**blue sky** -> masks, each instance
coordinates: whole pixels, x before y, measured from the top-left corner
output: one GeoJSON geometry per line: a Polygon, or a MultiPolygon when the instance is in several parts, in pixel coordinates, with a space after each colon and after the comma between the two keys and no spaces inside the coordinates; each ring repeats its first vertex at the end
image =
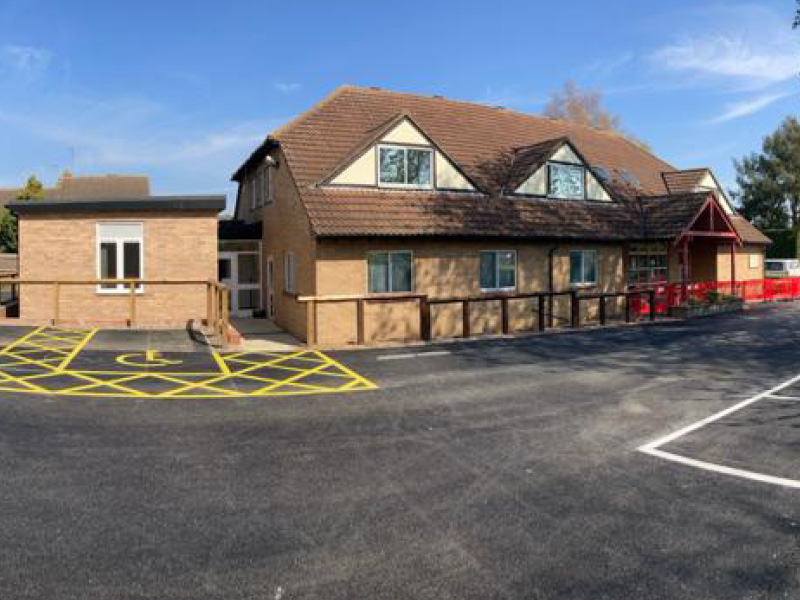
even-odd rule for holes
{"type": "Polygon", "coordinates": [[[732,160],[760,148],[761,138],[797,109],[800,90],[800,32],[791,31],[794,3],[789,0],[752,3],[681,1],[662,2],[573,0],[569,3],[535,1],[482,3],[425,1],[390,2],[221,2],[169,0],[139,2],[0,0],[0,186],[17,185],[32,172],[51,184],[62,169],[74,167],[75,173],[141,173],[150,175],[154,194],[232,192],[229,175],[266,134],[343,83],[368,85],[501,105],[524,112],[540,112],[550,93],[568,79],[604,92],[606,106],[621,116],[625,128],[651,144],[655,153],[680,168],[711,166],[725,186],[734,185],[732,160]]]}

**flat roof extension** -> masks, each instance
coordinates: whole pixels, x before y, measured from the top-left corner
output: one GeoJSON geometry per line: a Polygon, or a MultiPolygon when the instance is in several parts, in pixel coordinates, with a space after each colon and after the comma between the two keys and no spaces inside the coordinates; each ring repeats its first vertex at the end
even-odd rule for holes
{"type": "Polygon", "coordinates": [[[191,196],[154,196],[123,198],[88,198],[16,200],[8,203],[6,207],[16,214],[58,213],[71,212],[108,212],[131,211],[156,211],[223,210],[226,205],[226,197],[222,195],[193,195],[191,196]]]}

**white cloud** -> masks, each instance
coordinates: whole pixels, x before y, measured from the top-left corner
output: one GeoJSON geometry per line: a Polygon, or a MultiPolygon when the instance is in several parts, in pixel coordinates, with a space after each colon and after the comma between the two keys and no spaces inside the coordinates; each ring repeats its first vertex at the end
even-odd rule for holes
{"type": "Polygon", "coordinates": [[[721,123],[745,117],[756,113],[780,100],[792,95],[791,93],[776,93],[772,94],[765,94],[745,100],[728,104],[723,107],[722,113],[709,121],[711,123],[721,123]]]}
{"type": "Polygon", "coordinates": [[[717,34],[699,38],[687,38],[658,50],[653,55],[654,60],[668,70],[689,72],[696,74],[731,78],[756,84],[769,84],[783,81],[796,76],[800,68],[800,55],[796,42],[786,46],[782,44],[777,46],[766,41],[756,44],[736,35],[724,34],[717,34]]]}
{"type": "Polygon", "coordinates": [[[10,142],[16,137],[28,140],[30,144],[59,150],[67,157],[71,148],[75,150],[77,172],[143,173],[152,175],[158,191],[164,191],[158,181],[165,182],[169,192],[210,191],[226,189],[232,172],[280,121],[272,119],[209,123],[205,116],[179,113],[158,102],[143,98],[121,98],[99,99],[61,95],[49,98],[46,105],[13,110],[0,110],[0,121],[6,140],[10,142]]]}
{"type": "Polygon", "coordinates": [[[9,70],[25,76],[35,76],[40,74],[47,69],[52,59],[52,52],[46,49],[29,46],[11,44],[7,44],[0,47],[0,64],[5,70],[9,70]]]}
{"type": "Polygon", "coordinates": [[[274,84],[276,89],[281,93],[285,94],[289,94],[294,92],[298,90],[301,86],[301,84],[297,83],[278,82],[274,84]]]}

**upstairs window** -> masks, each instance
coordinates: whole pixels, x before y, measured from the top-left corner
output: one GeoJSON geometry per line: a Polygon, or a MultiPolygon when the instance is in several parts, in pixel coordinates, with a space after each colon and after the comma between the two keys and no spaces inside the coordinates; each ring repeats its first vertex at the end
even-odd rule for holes
{"type": "Polygon", "coordinates": [[[585,199],[585,171],[584,167],[577,165],[561,163],[550,163],[548,168],[549,176],[549,184],[548,195],[551,197],[561,199],[585,199]]]}
{"type": "Polygon", "coordinates": [[[394,146],[379,146],[379,153],[378,176],[379,185],[390,187],[432,188],[432,171],[433,151],[428,149],[394,146]]]}
{"type": "Polygon", "coordinates": [[[255,209],[270,203],[271,202],[270,193],[270,167],[266,166],[257,171],[252,177],[249,184],[251,201],[251,209],[255,209]]]}

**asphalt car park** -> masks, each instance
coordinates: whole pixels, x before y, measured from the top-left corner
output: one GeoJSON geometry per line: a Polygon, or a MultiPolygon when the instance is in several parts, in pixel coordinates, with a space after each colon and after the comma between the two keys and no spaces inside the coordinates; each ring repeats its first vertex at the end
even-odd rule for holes
{"type": "Polygon", "coordinates": [[[800,491],[785,482],[800,480],[797,457],[800,423],[800,306],[786,303],[752,310],[744,314],[673,323],[423,347],[324,353],[327,360],[372,386],[322,394],[300,389],[284,395],[227,394],[211,397],[195,387],[198,397],[59,394],[47,390],[0,393],[0,597],[80,599],[359,598],[425,599],[558,598],[790,598],[800,596],[800,491]]]}

